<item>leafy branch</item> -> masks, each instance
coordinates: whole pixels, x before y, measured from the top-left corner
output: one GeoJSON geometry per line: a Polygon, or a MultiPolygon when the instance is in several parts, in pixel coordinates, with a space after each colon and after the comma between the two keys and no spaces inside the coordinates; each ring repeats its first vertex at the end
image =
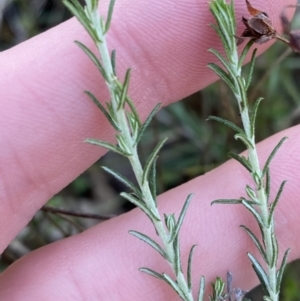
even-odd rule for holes
{"type": "Polygon", "coordinates": [[[236,37],[236,27],[233,0],[229,4],[224,0],[212,0],[210,3],[210,9],[215,18],[217,25],[213,24],[212,27],[216,31],[222,42],[226,55],[224,56],[213,49],[208,50],[218,58],[222,65],[222,67],[211,62],[208,66],[230,87],[237,101],[243,126],[243,129],[229,121],[218,117],[211,116],[209,119],[217,121],[236,131],[235,138],[241,140],[247,150],[247,156],[230,153],[230,157],[236,160],[250,172],[253,180],[253,186],[247,185],[245,189],[247,198],[233,199],[223,199],[215,200],[212,204],[242,204],[253,216],[259,225],[260,231],[260,238],[255,235],[250,229],[243,225],[241,226],[249,236],[260,253],[266,266],[266,271],[260,262],[249,251],[248,256],[255,272],[260,281],[265,292],[264,300],[269,301],[278,301],[282,274],[286,264],[286,259],[290,249],[286,250],[279,268],[277,271],[278,261],[278,243],[275,231],[274,212],[283,189],[285,182],[282,183],[274,201],[271,203],[269,199],[270,195],[270,187],[271,179],[269,171],[271,162],[280,147],[286,138],[282,138],[273,150],[262,168],[260,166],[255,141],[255,121],[258,108],[262,98],[257,99],[252,110],[249,107],[247,96],[247,91],[251,83],[252,75],[255,63],[256,49],[252,52],[249,71],[246,76],[242,76],[242,65],[253,44],[256,39],[251,39],[244,48],[241,55],[238,53],[236,37]]]}
{"type": "MultiPolygon", "coordinates": [[[[77,0],[62,0],[69,10],[74,14],[89,34],[96,46],[99,53],[99,57],[83,44],[77,41],[75,42],[93,62],[105,81],[110,93],[110,101],[103,105],[92,92],[86,91],[86,93],[101,111],[116,131],[116,145],[97,139],[87,139],[86,142],[102,147],[126,157],[131,165],[136,179],[137,185],[131,182],[127,178],[108,167],[103,167],[107,172],[123,183],[130,189],[129,193],[120,193],[123,197],[138,207],[147,215],[154,227],[160,242],[140,232],[131,230],[129,233],[146,243],[160,254],[170,265],[173,271],[173,275],[158,272],[148,268],[141,268],[140,270],[167,283],[184,301],[195,301],[192,292],[192,281],[191,270],[194,246],[190,250],[187,270],[185,274],[182,267],[179,240],[179,235],[192,195],[188,196],[178,217],[173,214],[165,214],[163,219],[158,209],[156,202],[156,161],[159,151],[166,142],[166,138],[157,144],[144,165],[140,161],[138,153],[138,144],[145,130],[158,110],[160,105],[156,106],[142,125],[136,109],[128,94],[130,79],[130,69],[128,69],[123,81],[118,79],[116,71],[116,51],[109,52],[106,37],[111,24],[115,0],[111,0],[106,18],[100,15],[98,11],[98,0],[86,0],[86,4],[83,8],[77,0]]],[[[200,283],[197,301],[203,301],[204,296],[205,282],[202,276],[200,283]]]]}

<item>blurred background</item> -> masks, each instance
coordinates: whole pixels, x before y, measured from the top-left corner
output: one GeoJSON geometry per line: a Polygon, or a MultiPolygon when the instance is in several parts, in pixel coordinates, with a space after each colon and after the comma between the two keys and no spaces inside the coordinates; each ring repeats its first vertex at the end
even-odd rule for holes
{"type": "MultiPolygon", "coordinates": [[[[215,122],[205,121],[209,115],[215,115],[240,124],[240,119],[232,95],[227,86],[220,81],[159,112],[145,134],[140,146],[141,157],[145,159],[152,148],[164,137],[169,138],[159,157],[157,165],[158,191],[160,193],[177,186],[218,166],[228,159],[227,155],[229,151],[241,152],[244,146],[233,138],[233,132],[215,122]]],[[[132,179],[132,173],[126,160],[114,154],[109,153],[81,175],[57,195],[52,198],[36,215],[28,225],[8,247],[0,257],[0,271],[2,271],[19,258],[32,250],[68,236],[76,234],[104,220],[132,209],[133,205],[120,198],[119,193],[127,188],[102,171],[100,165],[106,165],[132,179]]],[[[265,96],[259,111],[257,123],[257,142],[277,132],[300,122],[300,55],[291,53],[283,43],[278,42],[257,59],[253,83],[258,83],[251,87],[249,99],[252,103],[259,96],[265,96]]],[[[0,49],[6,50],[72,17],[60,0],[0,0],[0,49]]],[[[288,266],[284,277],[281,300],[288,301],[300,300],[300,265],[298,261],[288,266]]],[[[248,295],[252,300],[259,301],[263,299],[259,287],[248,295]]],[[[292,25],[296,28],[300,26],[296,19],[292,25]]]]}

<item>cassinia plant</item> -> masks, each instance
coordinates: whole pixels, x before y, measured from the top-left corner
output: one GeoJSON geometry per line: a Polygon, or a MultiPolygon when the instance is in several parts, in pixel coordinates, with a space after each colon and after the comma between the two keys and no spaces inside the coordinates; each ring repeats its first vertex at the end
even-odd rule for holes
{"type": "Polygon", "coordinates": [[[248,170],[253,180],[252,184],[245,187],[246,196],[239,199],[222,199],[216,200],[212,203],[231,204],[241,204],[252,214],[259,226],[260,230],[260,237],[257,237],[249,228],[244,225],[241,226],[246,232],[252,240],[261,255],[261,259],[265,262],[266,269],[249,251],[248,256],[251,262],[253,268],[265,292],[264,300],[269,301],[279,301],[280,286],[289,250],[286,250],[280,266],[277,270],[279,247],[275,232],[274,213],[286,181],[283,181],[274,200],[270,200],[270,188],[271,182],[269,169],[272,159],[286,138],[282,138],[272,151],[262,168],[261,169],[255,143],[255,121],[259,104],[263,98],[258,98],[253,106],[250,110],[247,98],[247,92],[250,86],[255,62],[256,48],[252,53],[249,72],[245,78],[242,74],[242,64],[251,47],[254,43],[250,40],[243,50],[241,55],[238,54],[236,38],[236,26],[233,1],[229,4],[222,0],[213,0],[210,4],[210,9],[216,20],[217,25],[212,25],[220,38],[226,54],[226,56],[222,56],[220,53],[213,49],[208,50],[218,58],[223,66],[223,68],[213,63],[208,65],[231,89],[237,101],[243,126],[243,129],[227,120],[212,116],[210,118],[226,125],[236,132],[235,138],[241,140],[246,147],[247,151],[247,157],[230,152],[229,156],[236,160],[248,170]]]}
{"type": "MultiPolygon", "coordinates": [[[[144,267],[139,270],[164,281],[171,286],[181,299],[185,301],[204,301],[205,277],[201,277],[196,300],[192,293],[192,279],[191,275],[192,259],[195,245],[191,247],[188,259],[187,270],[183,271],[180,252],[179,235],[182,223],[191,200],[192,195],[188,196],[178,217],[173,214],[162,214],[158,211],[156,201],[156,161],[158,154],[166,139],[160,142],[153,150],[145,164],[141,163],[138,153],[138,144],[145,130],[158,110],[160,105],[154,108],[143,125],[133,103],[128,95],[128,90],[130,78],[130,68],[126,73],[123,81],[118,79],[116,69],[116,51],[109,52],[106,40],[106,36],[110,27],[115,0],[111,0],[106,18],[100,15],[98,11],[98,0],[86,0],[86,6],[82,7],[78,0],[63,0],[64,3],[77,18],[89,34],[97,47],[98,54],[94,54],[88,47],[77,41],[75,42],[86,54],[96,66],[106,83],[110,94],[110,100],[104,105],[89,91],[85,92],[102,112],[116,131],[117,145],[95,139],[86,139],[88,143],[100,146],[117,153],[127,158],[131,165],[138,185],[132,183],[122,175],[107,167],[102,168],[128,187],[130,192],[120,194],[126,199],[141,209],[148,217],[156,230],[157,241],[140,232],[130,230],[131,234],[145,242],[159,253],[171,266],[173,274],[161,273],[144,267]]],[[[247,91],[250,85],[254,64],[256,50],[254,50],[251,61],[250,71],[246,79],[242,76],[241,69],[244,60],[253,43],[249,41],[239,58],[237,50],[235,35],[236,29],[233,0],[229,5],[223,0],[211,0],[210,9],[218,24],[212,26],[221,38],[226,54],[225,58],[215,50],[210,49],[222,63],[223,68],[212,63],[208,66],[214,71],[226,82],[233,92],[237,100],[244,128],[243,129],[228,121],[217,117],[209,118],[225,124],[237,132],[235,137],[244,143],[248,151],[247,157],[232,153],[229,156],[238,161],[250,172],[253,179],[252,187],[247,184],[246,189],[247,198],[216,200],[212,203],[233,204],[242,204],[248,209],[258,222],[261,232],[261,238],[257,237],[248,227],[242,226],[253,241],[267,267],[267,271],[252,254],[248,253],[249,258],[256,273],[266,292],[265,300],[272,301],[278,301],[281,278],[286,262],[288,251],[286,251],[279,270],[277,270],[278,246],[274,228],[274,210],[277,204],[285,182],[283,182],[273,203],[269,198],[270,190],[270,179],[269,166],[272,159],[285,138],[281,140],[271,153],[263,168],[260,169],[255,143],[255,118],[261,98],[257,100],[250,115],[247,99],[247,91]]],[[[228,272],[227,281],[227,291],[224,292],[225,284],[219,277],[212,285],[213,291],[210,301],[219,301],[223,300],[236,301],[242,300],[245,292],[239,289],[231,289],[232,276],[228,272]]]]}

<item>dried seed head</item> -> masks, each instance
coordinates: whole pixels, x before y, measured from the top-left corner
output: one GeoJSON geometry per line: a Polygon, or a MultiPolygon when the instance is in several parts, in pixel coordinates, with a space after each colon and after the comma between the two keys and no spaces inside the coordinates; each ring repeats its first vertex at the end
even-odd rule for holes
{"type": "Polygon", "coordinates": [[[250,38],[253,42],[258,44],[262,44],[276,37],[277,34],[267,13],[258,10],[251,6],[250,2],[247,0],[246,1],[247,8],[252,17],[248,18],[242,17],[242,21],[246,27],[240,38],[238,37],[237,45],[241,44],[244,40],[244,38],[250,38]]]}

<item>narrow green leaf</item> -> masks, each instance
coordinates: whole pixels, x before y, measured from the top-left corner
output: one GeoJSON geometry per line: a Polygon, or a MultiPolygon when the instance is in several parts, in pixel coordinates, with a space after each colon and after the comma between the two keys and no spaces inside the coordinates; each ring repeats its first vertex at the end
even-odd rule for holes
{"type": "Polygon", "coordinates": [[[231,77],[232,78],[236,77],[236,75],[233,70],[231,66],[221,54],[217,50],[210,48],[208,51],[214,54],[220,61],[226,69],[227,70],[231,77]]]}
{"type": "Polygon", "coordinates": [[[234,131],[236,132],[244,135],[244,133],[243,129],[239,127],[233,123],[225,119],[215,116],[212,116],[212,115],[208,117],[207,120],[211,120],[216,121],[230,128],[234,131]]]}
{"type": "Polygon", "coordinates": [[[92,38],[95,41],[100,42],[100,41],[96,32],[91,26],[91,23],[84,10],[81,4],[77,0],[73,0],[67,1],[68,0],[63,0],[64,5],[70,10],[70,11],[78,20],[86,30],[92,38]]]}
{"type": "Polygon", "coordinates": [[[168,232],[172,232],[176,224],[176,220],[174,214],[164,214],[164,218],[165,224],[167,228],[170,231],[168,232]]]}
{"type": "Polygon", "coordinates": [[[233,23],[232,24],[232,32],[236,32],[236,23],[235,12],[234,1],[232,0],[230,1],[230,5],[228,6],[229,12],[230,17],[231,15],[230,19],[233,23]]]}
{"type": "Polygon", "coordinates": [[[164,258],[168,261],[171,262],[171,261],[164,249],[156,242],[152,239],[146,235],[139,232],[138,231],[130,230],[129,233],[134,236],[143,241],[153,248],[154,249],[164,258]]]}
{"type": "Polygon", "coordinates": [[[125,104],[128,92],[130,78],[130,74],[131,70],[129,69],[127,69],[125,76],[125,77],[122,90],[121,92],[120,101],[118,105],[118,110],[123,109],[124,109],[125,104]]]}
{"type": "Polygon", "coordinates": [[[109,30],[112,18],[113,12],[115,1],[116,0],[110,0],[108,11],[105,27],[104,33],[105,35],[108,31],[109,30]]]}
{"type": "Polygon", "coordinates": [[[267,170],[269,167],[271,161],[283,143],[288,137],[283,137],[275,147],[272,151],[267,160],[264,166],[262,174],[262,177],[264,177],[267,171],[267,170]]]}
{"type": "Polygon", "coordinates": [[[85,91],[85,95],[86,93],[94,103],[99,108],[106,118],[110,123],[116,131],[120,132],[121,131],[120,129],[115,122],[111,116],[109,112],[106,111],[106,110],[100,102],[96,97],[95,95],[88,91],[85,91]]]}
{"type": "Polygon", "coordinates": [[[260,227],[265,226],[265,227],[268,225],[264,225],[264,223],[257,211],[254,209],[252,205],[248,202],[244,200],[242,200],[242,204],[250,211],[255,218],[257,222],[260,227]]]}
{"type": "Polygon", "coordinates": [[[153,161],[153,162],[149,171],[149,175],[148,179],[150,191],[151,191],[152,197],[157,207],[156,197],[157,199],[156,184],[156,164],[158,156],[156,156],[153,161]]]}
{"type": "MultiPolygon", "coordinates": [[[[140,127],[142,123],[141,123],[138,112],[137,112],[133,102],[132,101],[128,95],[126,97],[126,101],[129,106],[132,113],[134,114],[135,118],[139,124],[140,127]]],[[[115,82],[117,86],[120,93],[122,92],[123,87],[122,83],[121,83],[117,80],[115,80],[115,82]]]]}
{"type": "Polygon", "coordinates": [[[194,250],[197,245],[193,245],[190,250],[188,259],[187,276],[187,280],[189,292],[193,291],[192,290],[192,276],[191,272],[192,266],[192,261],[194,250]]]}
{"type": "Polygon", "coordinates": [[[112,144],[101,140],[90,138],[89,138],[84,141],[86,142],[95,145],[103,147],[109,150],[124,156],[127,157],[132,155],[123,151],[123,150],[116,146],[112,144]]]}
{"type": "Polygon", "coordinates": [[[142,126],[140,128],[139,133],[137,137],[134,145],[137,145],[141,139],[146,129],[161,106],[161,103],[158,103],[151,112],[148,116],[146,120],[142,126]]]}
{"type": "Polygon", "coordinates": [[[139,268],[139,271],[143,272],[152,276],[159,279],[163,280],[165,283],[166,281],[162,274],[158,273],[153,270],[148,268],[142,267],[143,268],[139,268]]]}
{"type": "Polygon", "coordinates": [[[239,93],[241,96],[240,98],[241,100],[240,104],[241,110],[242,113],[244,110],[244,108],[248,107],[248,101],[247,94],[245,88],[245,81],[243,77],[237,77],[237,80],[239,93]]]}
{"type": "Polygon", "coordinates": [[[251,165],[248,159],[243,156],[241,156],[235,153],[231,152],[230,153],[229,151],[228,156],[231,158],[236,160],[237,161],[243,166],[251,173],[252,173],[252,170],[251,165]]]}
{"type": "Polygon", "coordinates": [[[253,44],[253,42],[254,41],[250,40],[249,41],[244,48],[241,54],[239,59],[238,68],[241,68],[246,57],[249,51],[253,44]]]}
{"type": "Polygon", "coordinates": [[[218,200],[214,200],[211,204],[211,205],[218,204],[242,204],[242,200],[240,199],[216,199],[218,200]]]}
{"type": "Polygon", "coordinates": [[[186,212],[193,196],[193,194],[189,194],[184,204],[177,221],[176,225],[172,234],[169,242],[172,242],[178,234],[182,225],[186,212]]]}
{"type": "Polygon", "coordinates": [[[146,204],[140,199],[139,199],[135,197],[131,194],[123,192],[119,195],[121,196],[139,208],[145,213],[152,222],[156,221],[160,221],[159,217],[156,216],[151,209],[147,208],[146,204]]]}
{"type": "Polygon", "coordinates": [[[217,74],[230,88],[234,93],[237,93],[237,90],[232,79],[230,77],[223,69],[214,63],[209,63],[207,66],[217,74]]]}
{"type": "Polygon", "coordinates": [[[255,125],[257,113],[257,112],[260,102],[264,99],[261,97],[256,100],[253,108],[253,112],[250,119],[250,132],[251,138],[253,138],[255,134],[255,125]]]}
{"type": "Polygon", "coordinates": [[[250,229],[243,225],[239,226],[242,228],[243,228],[252,240],[262,256],[264,260],[264,261],[268,263],[267,257],[264,249],[257,237],[255,235],[250,229]]]}
{"type": "Polygon", "coordinates": [[[142,200],[143,199],[143,195],[139,188],[137,187],[129,180],[124,176],[117,172],[105,166],[102,166],[102,169],[113,176],[114,177],[120,182],[122,183],[132,191],[138,198],[138,199],[142,200]]]}
{"type": "Polygon", "coordinates": [[[274,202],[271,204],[270,209],[269,217],[268,221],[268,225],[271,225],[272,221],[273,223],[274,217],[274,213],[276,206],[277,205],[283,190],[286,183],[286,181],[283,181],[280,186],[279,190],[276,195],[274,202]]]}
{"type": "Polygon", "coordinates": [[[185,295],[185,294],[181,289],[177,282],[174,280],[168,275],[164,273],[162,274],[165,280],[172,288],[180,297],[183,300],[188,300],[189,298],[189,297],[185,295]]]}
{"type": "Polygon", "coordinates": [[[201,278],[199,288],[198,296],[197,301],[202,301],[204,300],[205,284],[205,280],[204,276],[201,276],[201,278]]]}
{"type": "Polygon", "coordinates": [[[181,262],[180,250],[179,243],[179,238],[177,235],[173,241],[174,257],[174,267],[175,275],[178,276],[181,271],[182,273],[181,262]]]}
{"type": "Polygon", "coordinates": [[[213,10],[210,6],[210,9],[217,23],[219,25],[214,27],[218,28],[218,32],[217,32],[222,41],[223,46],[225,49],[227,56],[231,51],[231,45],[232,39],[230,31],[228,27],[228,21],[227,23],[228,18],[229,17],[223,14],[222,15],[222,10],[221,6],[215,6],[215,8],[213,10]]]}
{"type": "Polygon", "coordinates": [[[272,247],[273,251],[272,258],[270,266],[272,267],[276,267],[277,265],[277,264],[279,249],[278,243],[275,233],[272,233],[271,235],[272,243],[272,247]]]}
{"type": "Polygon", "coordinates": [[[220,38],[222,42],[222,45],[224,45],[224,47],[226,54],[228,54],[230,50],[230,45],[229,47],[227,36],[224,36],[222,32],[217,25],[213,24],[209,24],[214,30],[220,38]]]}
{"type": "Polygon", "coordinates": [[[257,202],[257,199],[256,192],[248,185],[247,184],[245,190],[249,198],[255,202],[257,202]]]}
{"type": "Polygon", "coordinates": [[[290,249],[287,249],[284,254],[281,265],[278,271],[277,272],[277,293],[281,292],[280,291],[280,288],[283,274],[286,266],[287,261],[287,257],[290,251],[290,249]]]}
{"type": "Polygon", "coordinates": [[[266,172],[265,179],[265,189],[267,200],[267,202],[269,202],[270,196],[270,171],[268,167],[266,172]]]}
{"type": "Polygon", "coordinates": [[[116,134],[115,136],[117,140],[118,146],[125,155],[126,153],[126,157],[128,157],[132,156],[132,153],[123,135],[119,134],[116,134]]]}
{"type": "Polygon", "coordinates": [[[142,180],[142,184],[144,184],[146,180],[150,179],[149,178],[149,174],[150,170],[152,167],[152,165],[155,160],[159,151],[162,147],[166,141],[168,139],[166,138],[159,142],[158,144],[154,149],[150,155],[145,165],[142,180]]]}
{"type": "Polygon", "coordinates": [[[251,60],[250,63],[250,67],[246,83],[245,90],[247,91],[251,83],[253,73],[255,62],[255,58],[257,50],[257,48],[255,48],[252,54],[251,60]]]}
{"type": "Polygon", "coordinates": [[[107,76],[106,72],[101,63],[94,53],[87,47],[85,45],[78,41],[75,41],[75,44],[79,46],[85,53],[95,65],[103,77],[106,82],[109,82],[108,76],[107,76]]]}
{"type": "Polygon", "coordinates": [[[94,10],[98,8],[98,0],[91,0],[91,9],[94,10]]]}
{"type": "Polygon", "coordinates": [[[113,71],[114,76],[116,76],[116,50],[112,50],[111,55],[111,63],[113,71]]]}
{"type": "Polygon", "coordinates": [[[235,134],[234,137],[237,141],[238,139],[241,140],[248,150],[249,149],[254,149],[254,146],[253,145],[249,140],[244,134],[235,134]]]}
{"type": "Polygon", "coordinates": [[[253,255],[250,253],[247,254],[252,264],[253,268],[256,274],[259,279],[263,289],[264,289],[265,293],[268,293],[270,290],[270,285],[266,273],[263,268],[253,255]]]}

